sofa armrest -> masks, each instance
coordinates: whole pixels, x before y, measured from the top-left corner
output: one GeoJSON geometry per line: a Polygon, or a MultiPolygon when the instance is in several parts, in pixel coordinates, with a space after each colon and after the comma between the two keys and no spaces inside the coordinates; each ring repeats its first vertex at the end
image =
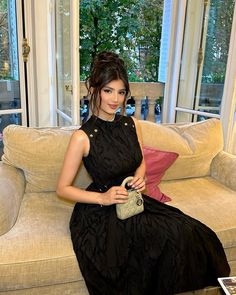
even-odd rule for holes
{"type": "Polygon", "coordinates": [[[25,179],[23,173],[18,169],[12,166],[0,162],[0,236],[10,230],[15,223],[18,216],[19,210],[24,193],[25,189],[25,179]]]}
{"type": "Polygon", "coordinates": [[[218,181],[225,185],[231,189],[236,191],[236,155],[233,155],[223,151],[222,151],[217,154],[217,155],[213,160],[211,164],[211,176],[218,181]]]}

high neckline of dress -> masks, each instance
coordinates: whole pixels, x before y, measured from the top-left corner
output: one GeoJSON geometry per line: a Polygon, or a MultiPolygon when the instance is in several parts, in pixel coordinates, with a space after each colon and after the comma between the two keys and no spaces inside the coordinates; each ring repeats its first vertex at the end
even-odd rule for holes
{"type": "Polygon", "coordinates": [[[92,116],[95,121],[99,123],[104,124],[112,125],[116,123],[117,123],[117,122],[119,119],[120,115],[116,114],[115,113],[114,119],[110,121],[111,120],[106,120],[99,117],[93,114],[92,116]]]}

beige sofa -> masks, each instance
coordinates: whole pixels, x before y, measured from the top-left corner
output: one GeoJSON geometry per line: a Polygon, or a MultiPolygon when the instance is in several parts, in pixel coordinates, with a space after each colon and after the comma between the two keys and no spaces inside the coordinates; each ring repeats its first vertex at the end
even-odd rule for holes
{"type": "MultiPolygon", "coordinates": [[[[72,210],[73,204],[58,198],[55,193],[56,182],[63,158],[72,130],[53,128],[34,129],[15,125],[11,125],[4,129],[4,153],[0,167],[0,294],[57,294],[75,294],[84,295],[88,293],[73,252],[68,225],[72,210]]],[[[177,125],[159,125],[145,121],[140,121],[145,145],[155,147],[161,150],[178,152],[179,156],[175,162],[166,172],[161,182],[160,189],[173,199],[169,204],[177,207],[211,227],[215,231],[222,242],[231,268],[231,274],[236,276],[236,156],[223,152],[223,140],[221,122],[215,119],[211,119],[206,121],[197,123],[177,125]]],[[[85,188],[89,184],[90,179],[82,165],[74,183],[85,188]]],[[[208,288],[194,292],[188,292],[188,294],[219,294],[219,290],[215,288],[208,288]]]]}

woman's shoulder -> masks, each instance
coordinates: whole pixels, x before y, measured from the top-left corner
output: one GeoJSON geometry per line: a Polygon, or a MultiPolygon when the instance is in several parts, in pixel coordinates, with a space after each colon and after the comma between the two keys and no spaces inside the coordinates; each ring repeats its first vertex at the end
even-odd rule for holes
{"type": "Polygon", "coordinates": [[[119,114],[118,116],[117,114],[117,120],[125,123],[130,123],[132,124],[136,122],[138,120],[136,119],[132,116],[123,115],[119,114]]]}
{"type": "Polygon", "coordinates": [[[134,118],[136,117],[130,116],[126,116],[124,114],[123,118],[123,121],[127,123],[127,124],[131,124],[133,128],[135,125],[136,129],[138,125],[139,127],[139,123],[138,119],[134,118]]]}
{"type": "Polygon", "coordinates": [[[78,143],[78,142],[81,143],[87,141],[88,137],[86,133],[81,129],[77,129],[79,130],[76,130],[72,133],[71,140],[78,143]]]}
{"type": "Polygon", "coordinates": [[[82,152],[83,156],[85,156],[88,154],[89,148],[89,139],[86,133],[82,130],[78,129],[79,130],[76,130],[72,133],[70,141],[70,145],[71,149],[73,149],[76,153],[82,152]]]}
{"type": "Polygon", "coordinates": [[[139,120],[135,118],[132,116],[120,115],[120,116],[119,120],[121,124],[120,125],[124,126],[127,131],[131,131],[136,133],[136,131],[140,129],[139,124],[139,120]]]}

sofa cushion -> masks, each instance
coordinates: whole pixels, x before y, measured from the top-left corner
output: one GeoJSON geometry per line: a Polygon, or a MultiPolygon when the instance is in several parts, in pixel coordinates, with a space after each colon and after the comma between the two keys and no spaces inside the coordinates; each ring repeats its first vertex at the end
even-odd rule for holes
{"type": "Polygon", "coordinates": [[[29,193],[25,194],[17,221],[13,228],[7,233],[1,237],[0,252],[0,271],[1,275],[0,292],[3,291],[18,289],[24,289],[61,284],[83,280],[73,249],[70,237],[69,222],[73,208],[63,201],[58,199],[55,193],[29,193]]]}
{"type": "Polygon", "coordinates": [[[150,147],[143,147],[143,153],[146,166],[146,191],[145,193],[149,196],[161,202],[166,202],[171,200],[168,196],[161,192],[159,186],[158,186],[162,178],[166,171],[174,162],[177,158],[179,154],[172,152],[161,151],[157,149],[150,147]]]}
{"type": "MultiPolygon", "coordinates": [[[[178,208],[185,213],[197,219],[214,230],[224,246],[228,262],[232,262],[236,260],[236,205],[235,207],[236,198],[235,191],[225,186],[209,176],[206,177],[185,179],[179,180],[161,181],[160,186],[161,191],[162,191],[173,199],[167,204],[178,208]]],[[[236,268],[231,269],[231,273],[235,273],[236,268]]]]}
{"type": "MultiPolygon", "coordinates": [[[[8,125],[3,131],[4,153],[2,157],[2,161],[7,164],[22,169],[25,175],[26,181],[26,192],[55,191],[60,171],[63,161],[65,152],[71,136],[73,129],[59,128],[32,128],[15,125],[8,125]]],[[[75,180],[75,184],[83,188],[87,186],[90,183],[90,179],[83,165],[82,164],[75,180]]]]}
{"type": "Polygon", "coordinates": [[[146,121],[140,121],[143,138],[143,142],[144,146],[150,146],[161,150],[175,152],[179,154],[178,158],[172,166],[168,169],[163,177],[166,180],[205,176],[210,174],[210,166],[213,159],[219,152],[223,150],[223,136],[221,122],[217,119],[211,119],[195,123],[177,124],[166,124],[162,125],[146,121]]]}

